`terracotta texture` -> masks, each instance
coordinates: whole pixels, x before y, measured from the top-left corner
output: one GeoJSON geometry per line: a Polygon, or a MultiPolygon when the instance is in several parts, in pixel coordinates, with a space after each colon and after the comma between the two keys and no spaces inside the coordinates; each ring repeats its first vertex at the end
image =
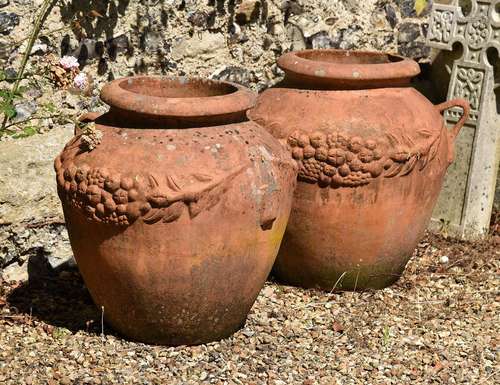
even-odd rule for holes
{"type": "Polygon", "coordinates": [[[453,141],[467,117],[469,106],[464,100],[455,100],[436,107],[413,88],[408,87],[411,77],[418,73],[418,65],[411,60],[375,53],[325,50],[290,53],[279,59],[279,66],[287,73],[282,86],[265,91],[259,98],[257,105],[248,114],[251,119],[266,128],[286,145],[299,166],[298,184],[291,216],[274,269],[278,278],[290,284],[325,289],[359,290],[386,287],[397,280],[426,228],[442,184],[444,174],[453,157],[453,141]],[[465,111],[462,119],[450,132],[446,129],[440,112],[453,106],[459,106],[465,111]]]}
{"type": "Polygon", "coordinates": [[[115,329],[130,338],[144,342],[171,345],[204,343],[228,336],[243,325],[247,315],[273,265],[289,216],[298,167],[276,139],[259,126],[245,119],[245,111],[255,103],[255,95],[243,87],[229,83],[200,80],[138,77],[115,80],[104,87],[100,97],[112,107],[109,112],[101,116],[91,114],[83,117],[74,137],[55,161],[59,196],[62,202],[72,247],[81,273],[97,306],[104,309],[104,317],[115,329]]]}

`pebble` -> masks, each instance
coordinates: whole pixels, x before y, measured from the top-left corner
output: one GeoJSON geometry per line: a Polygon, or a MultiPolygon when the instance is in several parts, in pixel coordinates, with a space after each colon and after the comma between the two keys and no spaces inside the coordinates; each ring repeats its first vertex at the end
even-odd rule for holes
{"type": "Polygon", "coordinates": [[[392,28],[393,28],[397,25],[398,21],[398,18],[396,12],[394,8],[391,4],[386,4],[384,8],[386,15],[387,20],[392,28]]]}
{"type": "Polygon", "coordinates": [[[16,116],[15,117],[15,121],[22,121],[27,119],[31,117],[37,110],[38,106],[36,102],[34,101],[25,101],[27,102],[20,103],[15,105],[16,116]]]}
{"type": "Polygon", "coordinates": [[[12,30],[18,25],[19,25],[20,19],[19,15],[15,13],[11,12],[0,12],[0,34],[7,35],[9,35],[12,30]]]}
{"type": "Polygon", "coordinates": [[[328,33],[326,31],[322,31],[310,37],[311,47],[314,49],[324,49],[331,48],[335,45],[334,44],[328,33]]]}
{"type": "Polygon", "coordinates": [[[261,0],[243,0],[236,9],[235,16],[236,22],[240,24],[246,24],[251,22],[255,20],[258,16],[260,10],[261,4],[261,0]]]}
{"type": "Polygon", "coordinates": [[[10,67],[4,69],[4,73],[7,81],[12,82],[14,82],[17,76],[17,72],[14,68],[10,67]]]}
{"type": "Polygon", "coordinates": [[[416,23],[410,22],[404,22],[406,23],[402,23],[399,27],[398,34],[398,41],[401,42],[411,42],[417,39],[421,34],[420,25],[416,23]]]}
{"type": "Polygon", "coordinates": [[[9,43],[1,39],[0,40],[0,59],[4,59],[3,60],[8,58],[10,54],[10,48],[9,43]]]}
{"type": "Polygon", "coordinates": [[[357,44],[357,37],[361,31],[361,27],[354,25],[346,28],[339,29],[332,37],[331,41],[331,45],[333,48],[346,49],[353,49],[357,44]]]}
{"type": "Polygon", "coordinates": [[[32,87],[27,90],[26,91],[24,94],[25,97],[32,99],[36,99],[42,96],[43,95],[43,91],[39,88],[32,87]]]}
{"type": "Polygon", "coordinates": [[[426,45],[424,41],[411,41],[409,42],[398,43],[398,54],[406,57],[410,57],[418,61],[425,62],[429,62],[429,56],[431,51],[430,47],[426,45]]]}
{"type": "Polygon", "coordinates": [[[187,19],[193,26],[203,28],[203,27],[207,27],[208,21],[209,16],[207,12],[201,11],[196,11],[194,12],[190,12],[187,17],[187,19]]]}
{"type": "Polygon", "coordinates": [[[224,66],[210,75],[210,78],[217,80],[229,81],[244,85],[249,85],[253,79],[253,75],[245,68],[237,66],[224,66]]]}

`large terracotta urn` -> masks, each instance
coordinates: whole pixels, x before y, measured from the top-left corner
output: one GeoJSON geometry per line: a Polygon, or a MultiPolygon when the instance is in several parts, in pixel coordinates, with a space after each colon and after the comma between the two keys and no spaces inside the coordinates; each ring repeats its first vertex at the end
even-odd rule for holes
{"type": "Polygon", "coordinates": [[[132,339],[149,343],[174,345],[203,343],[229,336],[244,324],[246,317],[274,263],[290,213],[293,192],[296,184],[297,168],[289,153],[263,128],[247,120],[246,111],[254,104],[256,96],[244,87],[224,82],[155,77],[132,77],[112,81],[103,88],[100,98],[110,106],[109,112],[102,115],[91,114],[83,117],[75,135],[55,161],[58,191],[62,204],[72,248],[80,271],[95,303],[115,330],[132,339]]]}
{"type": "Polygon", "coordinates": [[[275,275],[285,283],[328,290],[357,290],[386,287],[398,279],[427,226],[447,169],[453,159],[453,141],[467,118],[469,107],[465,100],[455,100],[435,106],[409,85],[411,78],[419,73],[417,62],[401,57],[379,53],[332,50],[308,50],[284,54],[277,63],[286,74],[283,83],[261,95],[256,106],[248,114],[251,119],[264,127],[283,142],[299,165],[299,181],[287,230],[274,269],[275,275]],[[453,113],[463,114],[457,125],[450,130],[446,128],[441,113],[452,107],[461,107],[453,113]]]}

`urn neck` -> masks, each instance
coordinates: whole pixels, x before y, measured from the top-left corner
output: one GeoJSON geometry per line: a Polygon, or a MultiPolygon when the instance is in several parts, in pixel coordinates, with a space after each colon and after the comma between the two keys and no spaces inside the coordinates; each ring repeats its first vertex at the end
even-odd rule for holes
{"type": "Polygon", "coordinates": [[[255,105],[256,96],[253,92],[242,86],[233,83],[204,79],[196,79],[161,77],[139,76],[118,79],[106,84],[101,91],[101,99],[110,106],[110,111],[102,117],[111,125],[127,128],[185,128],[214,126],[241,122],[246,120],[246,111],[255,105]]]}
{"type": "Polygon", "coordinates": [[[326,49],[324,50],[306,50],[287,53],[278,59],[278,65],[286,74],[283,86],[288,87],[307,89],[332,90],[352,90],[409,86],[411,79],[420,73],[419,65],[413,60],[399,56],[375,52],[326,49]]]}

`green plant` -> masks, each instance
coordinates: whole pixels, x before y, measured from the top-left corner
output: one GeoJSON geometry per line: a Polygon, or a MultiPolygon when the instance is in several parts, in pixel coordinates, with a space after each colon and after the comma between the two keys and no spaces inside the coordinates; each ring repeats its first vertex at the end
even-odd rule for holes
{"type": "Polygon", "coordinates": [[[416,0],[414,8],[417,15],[418,16],[425,10],[428,4],[428,0],[416,0]]]}
{"type": "MultiPolygon", "coordinates": [[[[0,89],[0,114],[3,114],[5,118],[10,119],[16,116],[16,112],[14,106],[14,100],[22,96],[21,92],[18,90],[15,94],[12,90],[4,89],[0,89]]],[[[7,80],[7,76],[4,71],[0,68],[0,81],[4,81],[7,80]]]]}
{"type": "Polygon", "coordinates": [[[60,327],[55,327],[52,332],[52,336],[57,339],[60,339],[72,334],[71,331],[66,328],[60,327]]]}
{"type": "MultiPolygon", "coordinates": [[[[43,24],[54,5],[59,0],[44,0],[39,13],[35,20],[33,28],[30,33],[30,36],[24,53],[23,54],[19,70],[13,86],[11,90],[0,90],[0,111],[4,116],[0,130],[0,136],[4,134],[6,130],[8,121],[12,119],[16,114],[15,109],[13,104],[15,99],[22,96],[22,90],[20,83],[23,78],[27,63],[29,59],[32,48],[39,34],[43,24]]],[[[2,70],[2,75],[5,81],[5,74],[2,70]]]]}
{"type": "Polygon", "coordinates": [[[49,114],[53,114],[57,112],[57,107],[52,102],[48,102],[42,106],[41,105],[41,109],[49,114]]]}
{"type": "Polygon", "coordinates": [[[14,106],[14,101],[19,94],[14,94],[9,90],[0,89],[0,113],[3,114],[6,119],[11,119],[16,116],[16,112],[14,106]]]}
{"type": "Polygon", "coordinates": [[[386,346],[389,344],[390,340],[390,327],[386,326],[384,326],[383,333],[383,345],[386,346]]]}
{"type": "Polygon", "coordinates": [[[14,139],[18,139],[28,137],[33,135],[39,132],[39,128],[37,126],[33,126],[29,125],[28,126],[24,126],[22,130],[12,134],[12,136],[14,139]]]}
{"type": "Polygon", "coordinates": [[[10,90],[0,89],[0,114],[3,114],[8,121],[16,116],[15,104],[15,100],[21,99],[25,90],[24,88],[20,88],[14,92],[10,90]]]}
{"type": "Polygon", "coordinates": [[[439,232],[444,238],[448,238],[450,225],[450,220],[447,220],[443,218],[440,218],[440,227],[439,232]]]}

